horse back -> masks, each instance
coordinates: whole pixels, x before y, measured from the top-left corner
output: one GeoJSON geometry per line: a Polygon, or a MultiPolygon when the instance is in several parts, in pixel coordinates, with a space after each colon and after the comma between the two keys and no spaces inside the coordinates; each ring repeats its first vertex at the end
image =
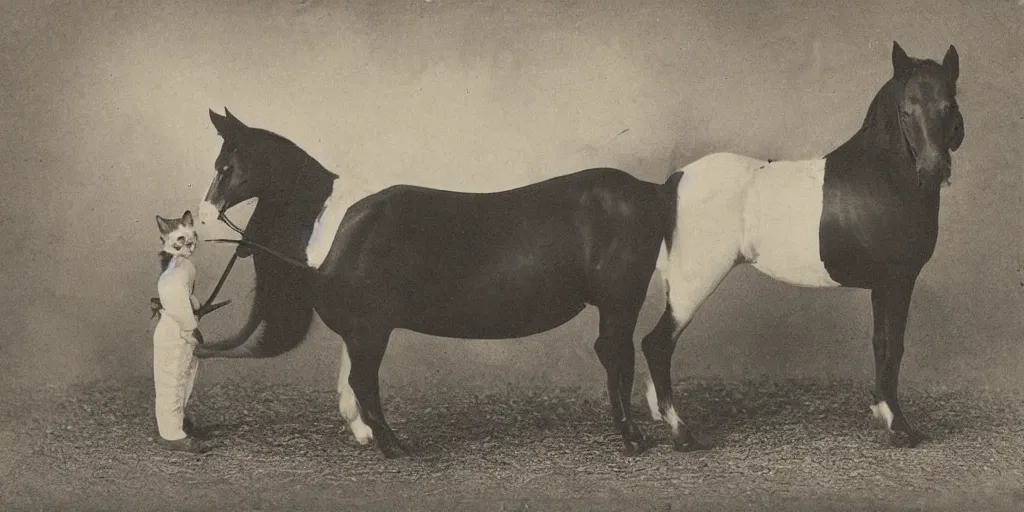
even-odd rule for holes
{"type": "Polygon", "coordinates": [[[354,203],[345,214],[327,260],[320,270],[346,309],[373,315],[390,314],[416,325],[400,325],[417,331],[449,336],[508,337],[547,330],[575,316],[587,304],[620,299],[615,294],[630,293],[637,296],[636,290],[623,290],[622,282],[643,281],[639,295],[642,303],[663,236],[664,219],[659,185],[642,181],[616,169],[590,169],[510,190],[490,193],[466,193],[404,185],[393,186],[354,203]]]}

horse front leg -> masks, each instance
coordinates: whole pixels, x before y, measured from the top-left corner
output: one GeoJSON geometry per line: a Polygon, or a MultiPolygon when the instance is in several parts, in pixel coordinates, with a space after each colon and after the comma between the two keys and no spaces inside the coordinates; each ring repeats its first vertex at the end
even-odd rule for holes
{"type": "Polygon", "coordinates": [[[352,366],[347,345],[342,341],[341,361],[337,386],[340,413],[348,425],[351,432],[359,444],[366,445],[372,441],[373,433],[371,429],[362,419],[355,393],[349,382],[352,366]]]}
{"type": "Polygon", "coordinates": [[[894,446],[914,447],[922,441],[924,436],[911,426],[901,408],[898,397],[899,372],[904,351],[904,336],[916,275],[893,280],[884,286],[872,290],[872,301],[874,321],[873,346],[876,369],[876,382],[873,394],[875,403],[871,407],[873,414],[884,423],[891,433],[891,441],[894,446]]]}
{"type": "Polygon", "coordinates": [[[354,393],[359,415],[370,430],[370,436],[386,458],[402,457],[411,453],[410,448],[400,441],[385,419],[380,397],[379,380],[379,370],[390,338],[390,329],[362,329],[345,335],[347,354],[350,360],[349,385],[354,393]]]}

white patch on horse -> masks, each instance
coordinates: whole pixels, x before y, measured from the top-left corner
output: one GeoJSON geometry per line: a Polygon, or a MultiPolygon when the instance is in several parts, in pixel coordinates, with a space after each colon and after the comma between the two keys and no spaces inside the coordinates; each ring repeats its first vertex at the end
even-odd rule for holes
{"type": "Polygon", "coordinates": [[[743,237],[743,201],[752,173],[751,168],[756,160],[727,153],[716,153],[702,158],[682,168],[683,174],[677,189],[676,223],[663,274],[668,292],[668,298],[677,326],[674,336],[678,336],[704,301],[716,288],[737,262],[743,237]]]}
{"type": "Polygon", "coordinates": [[[652,380],[648,379],[646,395],[648,405],[651,411],[652,419],[656,420],[660,420],[664,419],[671,428],[673,435],[678,435],[681,421],[676,412],[673,405],[669,405],[664,415],[660,413],[656,391],[652,380]]]}
{"type": "Polygon", "coordinates": [[[885,422],[887,428],[891,430],[891,427],[893,419],[893,414],[885,401],[870,406],[873,416],[885,422]]]}
{"type": "Polygon", "coordinates": [[[677,327],[675,337],[689,324],[696,311],[737,263],[749,263],[774,279],[797,285],[813,287],[837,287],[821,261],[818,240],[823,198],[824,160],[769,162],[731,153],[715,153],[701,158],[682,168],[683,176],[678,185],[676,223],[671,245],[664,261],[659,254],[658,267],[662,272],[677,327]]]}
{"type": "Polygon", "coordinates": [[[743,210],[744,222],[744,235],[742,250],[745,259],[760,271],[778,280],[794,285],[810,287],[832,287],[839,286],[829,275],[820,257],[819,244],[819,228],[823,205],[824,159],[798,161],[780,161],[759,164],[753,171],[743,210]]]}
{"type": "Polygon", "coordinates": [[[681,421],[676,412],[674,406],[670,405],[667,409],[664,416],[665,420],[671,428],[673,435],[679,435],[679,428],[681,421]]]}
{"type": "Polygon", "coordinates": [[[320,214],[316,220],[306,248],[307,265],[317,269],[323,263],[330,251],[340,225],[347,211],[351,206],[370,193],[368,186],[358,187],[353,187],[351,183],[342,184],[340,178],[334,180],[331,194],[325,201],[320,214]]]}
{"type": "Polygon", "coordinates": [[[339,410],[342,416],[347,422],[357,442],[362,445],[368,444],[373,438],[372,429],[364,423],[361,418],[354,392],[349,383],[349,377],[351,369],[351,364],[346,345],[342,341],[342,358],[339,373],[337,388],[339,395],[339,410]]]}
{"type": "Polygon", "coordinates": [[[648,378],[647,385],[646,398],[651,414],[652,420],[661,420],[662,416],[659,410],[656,390],[652,380],[648,378]]]}

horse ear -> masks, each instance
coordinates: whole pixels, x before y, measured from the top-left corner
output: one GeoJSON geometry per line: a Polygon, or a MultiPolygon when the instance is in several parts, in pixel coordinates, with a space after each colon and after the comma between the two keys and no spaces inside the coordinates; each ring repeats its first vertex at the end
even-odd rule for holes
{"type": "Polygon", "coordinates": [[[174,229],[169,220],[163,218],[157,215],[156,218],[157,224],[161,234],[165,235],[173,231],[174,229]]]}
{"type": "Polygon", "coordinates": [[[911,66],[911,59],[897,42],[893,40],[892,60],[894,76],[901,74],[911,66]]]}
{"type": "Polygon", "coordinates": [[[956,84],[959,74],[959,57],[955,46],[951,45],[950,46],[943,60],[943,67],[945,67],[949,73],[952,81],[956,84]]]}
{"type": "Polygon", "coordinates": [[[190,210],[186,210],[181,218],[183,225],[190,227],[194,226],[194,222],[192,214],[190,210]]]}
{"type": "Polygon", "coordinates": [[[229,111],[227,107],[224,108],[227,119],[238,128],[246,128],[248,127],[229,111]]]}
{"type": "Polygon", "coordinates": [[[209,113],[211,121],[220,136],[225,137],[234,133],[233,127],[229,119],[216,113],[210,109],[209,113]]]}
{"type": "Polygon", "coordinates": [[[238,132],[247,128],[247,126],[239,120],[225,107],[225,116],[222,116],[210,110],[210,117],[212,122],[217,129],[218,133],[223,137],[232,136],[236,135],[238,132]]]}

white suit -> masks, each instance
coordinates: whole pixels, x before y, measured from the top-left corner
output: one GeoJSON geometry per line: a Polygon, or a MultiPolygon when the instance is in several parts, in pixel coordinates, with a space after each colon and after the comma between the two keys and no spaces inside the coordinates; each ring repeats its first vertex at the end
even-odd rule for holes
{"type": "Polygon", "coordinates": [[[158,293],[162,307],[159,320],[154,331],[153,344],[153,361],[155,396],[155,413],[160,436],[165,440],[172,441],[187,437],[182,428],[185,407],[191,394],[199,363],[192,353],[196,343],[194,332],[197,327],[197,319],[193,311],[200,306],[193,292],[196,270],[194,264],[186,258],[173,257],[158,281],[158,293]]]}

